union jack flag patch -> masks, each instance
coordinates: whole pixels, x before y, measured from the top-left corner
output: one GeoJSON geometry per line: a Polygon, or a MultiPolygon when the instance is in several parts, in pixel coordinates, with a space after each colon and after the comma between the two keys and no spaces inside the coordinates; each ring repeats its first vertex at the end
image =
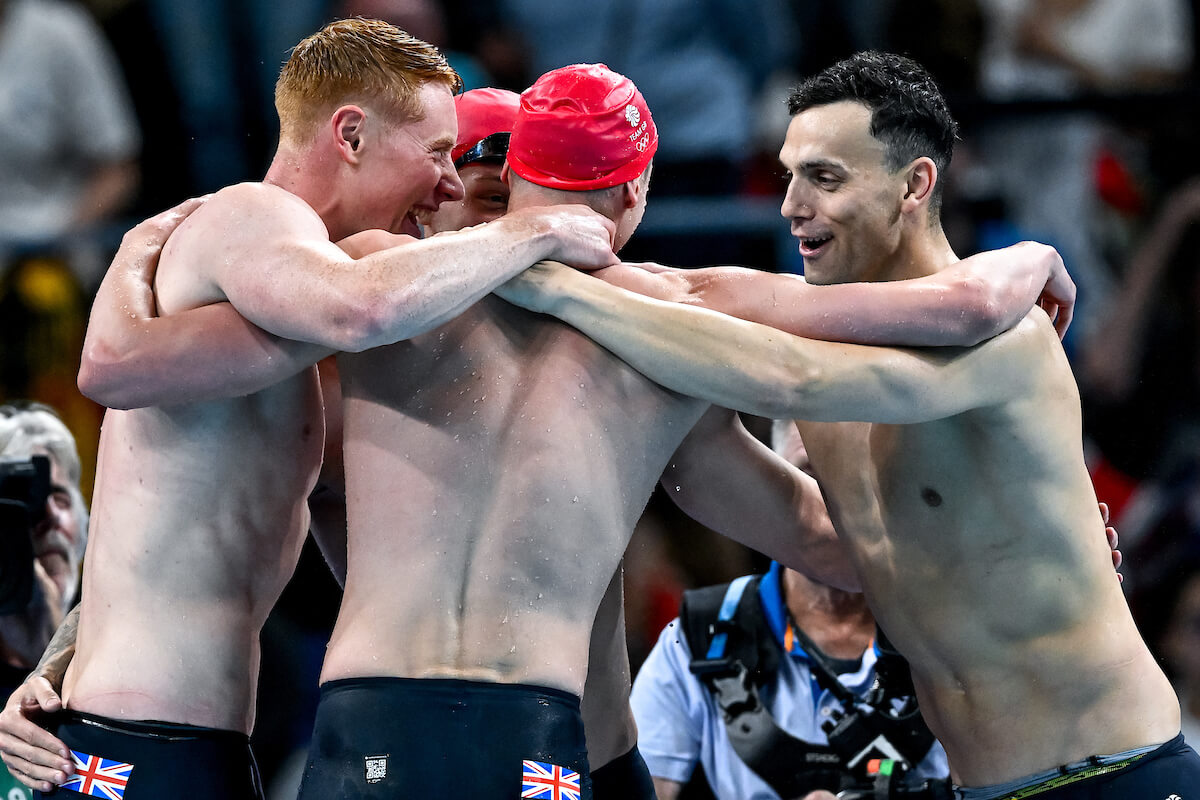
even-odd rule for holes
{"type": "Polygon", "coordinates": [[[71,751],[76,773],[61,787],[86,795],[116,800],[122,800],[134,765],[83,753],[76,751],[71,751]]]}
{"type": "Polygon", "coordinates": [[[521,798],[528,798],[532,800],[580,800],[580,776],[577,772],[549,763],[530,760],[523,760],[522,765],[522,775],[523,781],[521,798]]]}

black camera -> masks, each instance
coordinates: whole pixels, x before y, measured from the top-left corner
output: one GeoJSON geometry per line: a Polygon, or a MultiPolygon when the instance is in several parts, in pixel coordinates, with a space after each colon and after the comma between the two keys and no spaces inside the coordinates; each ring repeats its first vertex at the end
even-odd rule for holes
{"type": "Polygon", "coordinates": [[[917,782],[911,780],[904,762],[897,762],[887,759],[872,761],[868,776],[860,780],[857,786],[840,791],[835,795],[840,800],[954,800],[954,793],[948,780],[936,779],[917,782]]]}
{"type": "Polygon", "coordinates": [[[949,782],[938,780],[915,782],[908,773],[908,765],[919,763],[933,746],[934,738],[920,717],[914,701],[899,707],[889,707],[885,694],[881,693],[870,706],[857,705],[845,712],[834,712],[830,720],[823,724],[830,747],[839,757],[842,764],[855,779],[853,787],[846,787],[837,795],[840,800],[898,800],[905,797],[914,800],[950,800],[949,782]]]}
{"type": "Polygon", "coordinates": [[[25,609],[33,598],[34,582],[33,560],[34,554],[32,537],[34,530],[46,516],[46,503],[50,489],[50,462],[48,456],[36,455],[25,459],[0,457],[0,614],[11,614],[25,609]]]}

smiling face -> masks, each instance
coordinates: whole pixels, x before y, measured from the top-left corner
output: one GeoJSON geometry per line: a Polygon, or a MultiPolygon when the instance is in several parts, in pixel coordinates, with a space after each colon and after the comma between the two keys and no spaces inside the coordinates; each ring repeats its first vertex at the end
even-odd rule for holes
{"type": "Polygon", "coordinates": [[[779,157],[790,181],[780,212],[791,224],[791,234],[798,239],[806,280],[817,285],[883,278],[901,244],[903,231],[901,203],[907,193],[906,170],[890,171],[885,164],[884,144],[870,134],[871,111],[865,106],[852,100],[812,107],[793,116],[779,157]]]}
{"type": "Polygon", "coordinates": [[[448,89],[441,84],[427,83],[417,92],[424,112],[420,119],[391,124],[381,118],[374,157],[364,160],[360,186],[365,206],[375,211],[370,227],[418,236],[417,215],[435,212],[443,202],[454,202],[462,199],[464,190],[450,156],[457,136],[457,123],[452,97],[448,89]]]}

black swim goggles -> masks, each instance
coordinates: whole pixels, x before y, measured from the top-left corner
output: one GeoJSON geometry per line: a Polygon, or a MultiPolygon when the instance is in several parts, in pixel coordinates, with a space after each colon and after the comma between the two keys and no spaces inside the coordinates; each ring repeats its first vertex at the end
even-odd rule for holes
{"type": "Polygon", "coordinates": [[[506,157],[511,135],[509,132],[498,132],[483,138],[454,161],[455,168],[459,169],[468,164],[478,161],[495,159],[502,160],[506,157]]]}

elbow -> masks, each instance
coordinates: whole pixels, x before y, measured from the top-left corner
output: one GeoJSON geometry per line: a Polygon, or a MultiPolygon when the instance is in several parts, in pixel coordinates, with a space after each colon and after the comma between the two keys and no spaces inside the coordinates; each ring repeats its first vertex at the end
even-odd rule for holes
{"type": "Polygon", "coordinates": [[[971,347],[997,335],[1007,329],[1016,321],[1006,310],[1009,305],[996,288],[985,281],[973,278],[962,287],[963,294],[958,318],[949,325],[951,335],[954,339],[951,344],[966,347],[971,347]]]}
{"type": "Polygon", "coordinates": [[[77,377],[77,386],[82,395],[107,408],[126,410],[135,406],[135,399],[129,396],[126,391],[129,386],[129,381],[123,380],[118,369],[120,358],[109,348],[102,344],[93,341],[89,338],[82,351],[79,371],[77,377]]]}
{"type": "Polygon", "coordinates": [[[380,300],[365,297],[353,302],[347,303],[331,315],[333,322],[328,341],[319,343],[343,352],[355,353],[405,338],[402,331],[398,330],[395,314],[380,300]]]}

